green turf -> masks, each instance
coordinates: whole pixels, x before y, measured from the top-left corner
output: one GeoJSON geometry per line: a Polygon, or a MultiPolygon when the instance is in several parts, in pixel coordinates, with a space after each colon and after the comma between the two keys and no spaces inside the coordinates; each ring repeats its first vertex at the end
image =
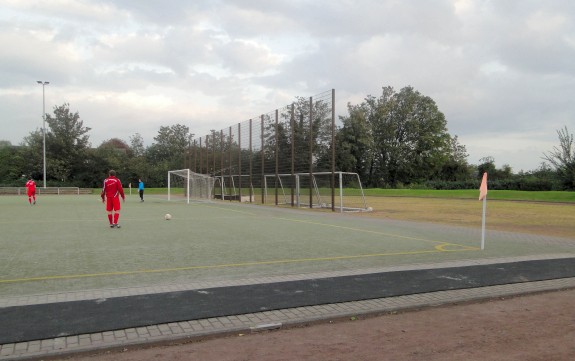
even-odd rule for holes
{"type": "MultiPolygon", "coordinates": [[[[364,195],[378,197],[384,196],[395,197],[417,197],[474,199],[478,198],[479,190],[438,190],[416,189],[392,189],[370,188],[364,190],[364,195]]],[[[561,191],[525,191],[503,190],[489,190],[488,197],[492,200],[511,200],[526,201],[549,202],[558,202],[575,203],[575,192],[561,191]]],[[[167,188],[149,188],[145,190],[146,195],[167,195],[167,188]]],[[[359,189],[347,188],[343,191],[346,196],[360,196],[361,192],[359,189]]],[[[324,189],[321,194],[330,194],[330,189],[324,189]]],[[[94,194],[99,194],[100,189],[93,189],[94,194]]],[[[132,193],[137,195],[137,189],[133,188],[132,193]]],[[[307,189],[302,189],[302,194],[306,193],[307,189]]],[[[177,188],[174,192],[178,192],[177,188]]]]}
{"type": "MultiPolygon", "coordinates": [[[[499,190],[489,190],[488,194],[488,198],[492,200],[510,200],[529,201],[552,202],[575,202],[575,192],[557,191],[521,191],[499,190]]],[[[467,198],[471,199],[478,198],[479,190],[433,190],[411,189],[367,189],[364,191],[366,196],[391,196],[414,197],[454,198],[467,198]]]]}
{"type": "Polygon", "coordinates": [[[169,283],[238,279],[325,271],[326,272],[462,259],[564,252],[573,252],[573,243],[549,243],[548,237],[522,236],[493,233],[489,235],[486,250],[478,252],[480,225],[472,229],[361,218],[350,215],[238,204],[234,202],[197,203],[169,202],[163,196],[148,194],[145,202],[141,203],[135,191],[123,205],[120,221],[122,229],[110,229],[102,202],[98,195],[62,196],[40,196],[36,206],[29,206],[25,196],[0,196],[0,297],[79,290],[158,285],[169,283]],[[166,213],[172,214],[172,221],[163,220],[166,213]]]}

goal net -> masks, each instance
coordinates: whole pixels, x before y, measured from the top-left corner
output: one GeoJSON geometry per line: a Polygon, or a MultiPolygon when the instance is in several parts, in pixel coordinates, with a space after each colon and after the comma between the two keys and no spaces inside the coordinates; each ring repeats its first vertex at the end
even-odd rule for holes
{"type": "Polygon", "coordinates": [[[307,173],[265,175],[263,185],[263,204],[290,205],[297,207],[322,208],[335,210],[341,212],[360,212],[372,210],[367,205],[361,182],[357,173],[343,172],[316,172],[311,174],[307,173]]]}
{"type": "Polygon", "coordinates": [[[168,200],[177,199],[184,199],[189,203],[191,199],[213,199],[214,178],[208,175],[196,173],[188,169],[183,169],[181,170],[173,170],[168,172],[168,200]]]}

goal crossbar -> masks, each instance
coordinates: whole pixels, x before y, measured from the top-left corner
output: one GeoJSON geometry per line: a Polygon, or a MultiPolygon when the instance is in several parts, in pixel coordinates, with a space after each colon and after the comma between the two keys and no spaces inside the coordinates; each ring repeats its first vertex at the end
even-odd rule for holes
{"type": "Polygon", "coordinates": [[[176,170],[168,171],[168,201],[171,201],[174,186],[172,182],[172,177],[177,177],[183,180],[185,198],[187,203],[190,203],[190,199],[211,199],[213,195],[214,178],[208,175],[196,173],[188,169],[176,170]]]}

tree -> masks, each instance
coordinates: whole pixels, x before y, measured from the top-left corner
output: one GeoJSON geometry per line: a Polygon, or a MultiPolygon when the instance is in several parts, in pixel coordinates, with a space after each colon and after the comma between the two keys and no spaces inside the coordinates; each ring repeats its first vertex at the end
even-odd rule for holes
{"type": "Polygon", "coordinates": [[[0,183],[4,186],[22,186],[20,182],[23,175],[30,176],[39,180],[39,176],[41,173],[34,174],[28,166],[28,160],[25,155],[26,149],[20,146],[2,145],[0,148],[0,183]]]}
{"type": "Polygon", "coordinates": [[[189,146],[194,135],[189,132],[189,127],[180,124],[169,126],[161,126],[157,136],[153,139],[157,142],[152,146],[154,146],[156,154],[159,160],[167,160],[181,165],[185,152],[189,146]]]}
{"type": "Polygon", "coordinates": [[[37,129],[24,138],[22,144],[24,149],[23,151],[24,157],[28,160],[27,164],[23,170],[24,174],[30,175],[35,179],[41,179],[43,176],[43,141],[42,130],[37,129]]]}
{"type": "Polygon", "coordinates": [[[565,189],[569,189],[571,190],[575,189],[575,143],[573,134],[570,135],[566,126],[564,128],[557,131],[559,142],[559,147],[554,147],[552,151],[548,153],[544,153],[544,159],[550,163],[555,169],[565,189]]]}
{"type": "Polygon", "coordinates": [[[134,158],[135,157],[140,157],[144,155],[145,151],[144,143],[142,137],[139,133],[135,133],[134,135],[130,137],[130,147],[133,153],[134,158]]]}
{"type": "Polygon", "coordinates": [[[453,136],[450,141],[450,152],[448,158],[443,165],[440,172],[436,178],[447,181],[464,181],[472,178],[472,172],[471,168],[467,162],[468,155],[465,146],[459,143],[458,136],[453,136]]]}
{"type": "Polygon", "coordinates": [[[156,142],[149,147],[146,152],[146,161],[150,165],[149,178],[150,183],[162,186],[166,186],[166,176],[169,169],[182,169],[187,152],[192,140],[193,136],[189,131],[189,127],[179,124],[170,126],[161,126],[157,136],[153,138],[156,142]]]}
{"type": "Polygon", "coordinates": [[[129,159],[132,153],[131,148],[122,140],[117,138],[113,138],[103,142],[97,149],[97,153],[100,158],[104,159],[109,169],[114,169],[118,174],[122,174],[126,175],[128,169],[129,159]]]}
{"type": "Polygon", "coordinates": [[[374,167],[372,177],[372,186],[390,185],[394,186],[401,183],[416,183],[431,179],[440,172],[443,165],[449,157],[451,150],[451,138],[447,131],[445,117],[431,98],[423,95],[411,87],[404,87],[398,94],[390,87],[384,87],[382,94],[379,98],[368,96],[364,103],[367,110],[367,118],[370,125],[374,141],[373,153],[374,161],[374,167]]]}
{"type": "Polygon", "coordinates": [[[348,103],[349,117],[339,117],[344,125],[337,131],[336,142],[336,163],[341,171],[357,173],[366,184],[372,184],[373,167],[374,161],[373,157],[374,141],[371,128],[367,118],[368,111],[364,105],[352,105],[348,103]]]}
{"type": "Polygon", "coordinates": [[[331,170],[331,149],[332,123],[330,103],[323,101],[313,101],[310,106],[310,98],[297,97],[293,105],[283,108],[278,115],[278,123],[276,128],[275,114],[271,113],[264,115],[264,137],[263,151],[258,151],[254,158],[259,158],[258,163],[264,156],[264,172],[268,174],[275,173],[276,151],[278,159],[278,172],[283,173],[291,173],[292,152],[292,145],[294,151],[293,160],[295,173],[310,172],[310,160],[314,172],[331,170]],[[292,121],[292,108],[293,110],[293,124],[292,121]]]}
{"type": "Polygon", "coordinates": [[[477,176],[476,174],[477,179],[481,179],[484,173],[487,172],[490,180],[493,179],[497,178],[497,174],[494,157],[490,156],[485,156],[487,157],[484,157],[479,160],[480,164],[478,166],[478,171],[477,176]]]}
{"type": "Polygon", "coordinates": [[[131,173],[130,178],[133,178],[134,182],[140,178],[148,180],[148,174],[147,170],[148,168],[145,157],[146,151],[143,140],[142,136],[138,133],[137,133],[130,137],[130,141],[131,157],[128,166],[131,173]]]}
{"type": "Polygon", "coordinates": [[[65,183],[73,182],[75,177],[87,170],[85,159],[88,150],[90,146],[88,132],[92,129],[84,126],[78,112],[70,113],[69,104],[63,104],[63,106],[54,106],[54,116],[46,113],[46,122],[50,128],[46,134],[46,142],[47,176],[60,182],[65,183]]]}

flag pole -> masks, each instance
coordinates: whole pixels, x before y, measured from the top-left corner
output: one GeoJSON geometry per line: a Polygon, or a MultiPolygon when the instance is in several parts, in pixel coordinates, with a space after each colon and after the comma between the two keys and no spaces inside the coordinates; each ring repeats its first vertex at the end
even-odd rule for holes
{"type": "Polygon", "coordinates": [[[486,195],[483,199],[483,203],[482,222],[482,226],[481,245],[481,250],[484,250],[485,244],[485,233],[486,213],[486,203],[487,197],[486,195]]]}
{"type": "Polygon", "coordinates": [[[484,172],[481,183],[480,187],[480,191],[479,200],[483,201],[482,224],[481,248],[481,250],[484,250],[485,244],[485,233],[486,211],[486,202],[488,190],[487,183],[487,172],[484,172]]]}

